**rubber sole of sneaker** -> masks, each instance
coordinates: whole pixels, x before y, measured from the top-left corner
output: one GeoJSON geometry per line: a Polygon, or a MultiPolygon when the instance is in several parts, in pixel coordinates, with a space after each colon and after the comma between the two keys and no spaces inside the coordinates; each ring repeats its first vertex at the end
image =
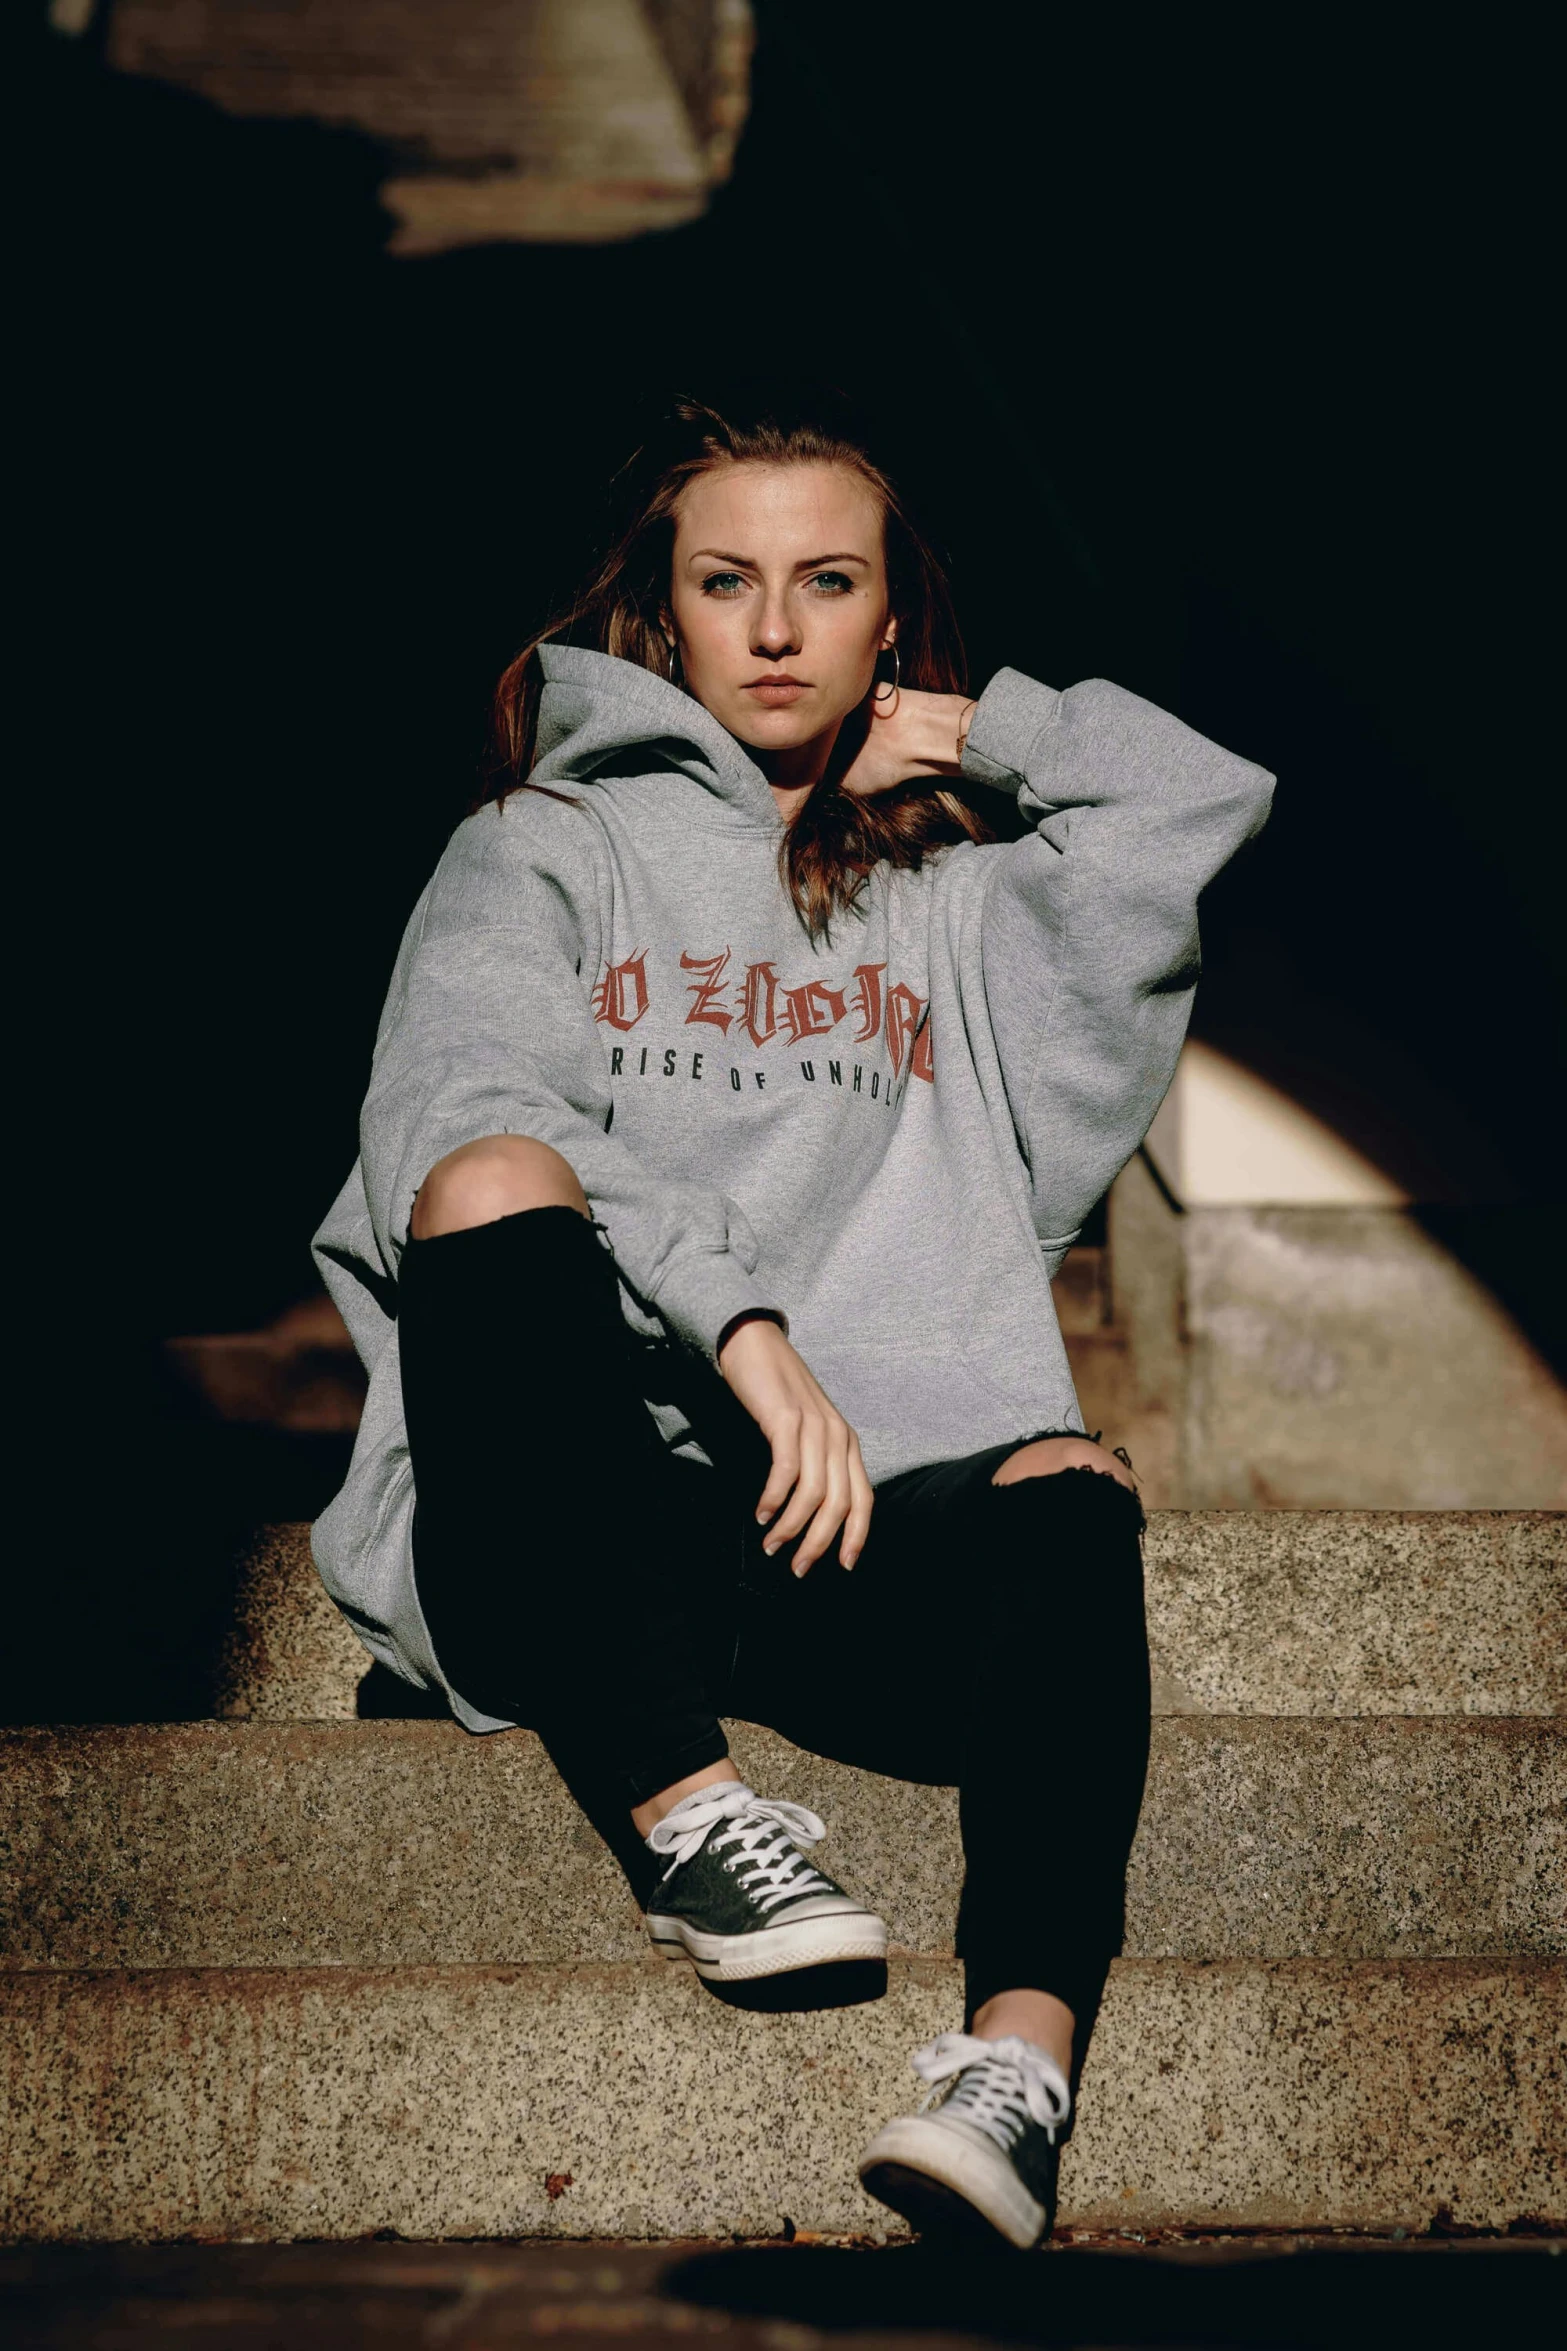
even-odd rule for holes
{"type": "Polygon", "coordinates": [[[1048,2232],[1049,2214],[1028,2192],[1005,2157],[964,2141],[951,2129],[918,2116],[904,2116],[887,2125],[862,2158],[858,2173],[868,2194],[902,2215],[921,2235],[995,2243],[999,2239],[1020,2250],[1032,2250],[1048,2232]]]}
{"type": "Polygon", "coordinates": [[[719,1982],[747,1981],[843,1961],[884,1961],[887,1954],[887,1932],[884,1922],[871,1913],[838,1913],[728,1936],[704,1932],[679,1919],[650,1914],[647,1923],[654,1948],[670,1960],[690,1959],[703,1979],[719,1982]]]}

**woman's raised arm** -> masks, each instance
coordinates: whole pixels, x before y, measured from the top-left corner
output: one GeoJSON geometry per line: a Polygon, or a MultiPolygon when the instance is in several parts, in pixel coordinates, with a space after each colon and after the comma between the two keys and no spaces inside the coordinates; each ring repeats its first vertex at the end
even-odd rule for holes
{"type": "Polygon", "coordinates": [[[991,861],[980,921],[985,1001],[1017,1138],[1029,1171],[1034,1221],[1049,1258],[1058,1262],[1093,1206],[1142,1140],[1170,1083],[1187,1025],[1200,966],[1197,911],[1200,892],[1267,817],[1273,780],[1264,770],[1219,748],[1165,712],[1103,679],[1059,693],[1012,670],[1002,670],[982,696],[967,733],[963,774],[1013,793],[1035,829],[991,861]]]}

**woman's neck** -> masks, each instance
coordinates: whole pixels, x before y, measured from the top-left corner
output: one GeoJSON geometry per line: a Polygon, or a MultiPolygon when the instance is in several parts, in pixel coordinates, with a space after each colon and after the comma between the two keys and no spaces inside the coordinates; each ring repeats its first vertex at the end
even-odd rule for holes
{"type": "Polygon", "coordinates": [[[747,746],[750,757],[765,775],[785,822],[789,823],[824,774],[839,730],[837,723],[831,729],[803,744],[778,750],[765,750],[747,746]]]}

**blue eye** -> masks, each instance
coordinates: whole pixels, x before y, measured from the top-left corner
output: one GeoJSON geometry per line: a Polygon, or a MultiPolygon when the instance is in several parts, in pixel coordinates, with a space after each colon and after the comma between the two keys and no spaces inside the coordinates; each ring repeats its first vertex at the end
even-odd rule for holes
{"type": "Polygon", "coordinates": [[[744,583],[741,575],[732,571],[712,573],[704,579],[702,584],[704,595],[731,596],[743,591],[744,583]]]}
{"type": "Polygon", "coordinates": [[[822,571],[813,576],[812,585],[821,592],[832,595],[852,593],[852,583],[848,576],[838,571],[822,571]]]}

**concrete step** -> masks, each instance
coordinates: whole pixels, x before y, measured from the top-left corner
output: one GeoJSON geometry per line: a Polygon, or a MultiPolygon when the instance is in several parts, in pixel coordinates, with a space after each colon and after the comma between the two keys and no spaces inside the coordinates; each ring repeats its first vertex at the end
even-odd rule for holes
{"type": "MultiPolygon", "coordinates": [[[[880,2003],[804,2016],[751,2014],[708,1995],[691,1971],[650,1960],[554,1967],[14,1974],[0,1979],[0,2175],[7,2184],[0,2233],[26,2239],[574,2236],[672,2237],[883,2228],[889,2217],[859,2194],[853,2161],[881,2120],[913,2103],[908,2048],[956,2019],[958,1990],[953,1962],[896,1960],[880,2003]]],[[[1079,2125],[1062,2170],[1062,2223],[1105,2227],[1496,2229],[1561,2222],[1567,2210],[1563,1968],[1550,1962],[1232,1962],[1206,1967],[1146,1960],[1117,1964],[1082,2088],[1079,2125]]]]}
{"type": "MultiPolygon", "coordinates": [[[[365,1655],[319,1590],[301,1528],[272,1529],[247,1561],[217,1723],[0,1734],[0,2176],[10,2183],[0,2233],[35,2238],[756,2234],[885,2226],[854,2183],[854,2155],[881,2120],[911,2103],[908,2048],[959,2019],[961,1986],[949,1948],[959,1865],[952,1796],[822,1761],[753,1726],[735,1726],[737,1759],[758,1784],[824,1812],[831,1866],[885,1907],[899,1945],[881,2001],[805,2014],[751,2012],[649,1956],[625,1881],[530,1734],[475,1741],[448,1723],[350,1721],[365,1655]]],[[[1159,1679],[1151,1787],[1129,1881],[1129,1956],[1115,1967],[1063,2176],[1063,2220],[1082,2227],[1498,2228],[1567,2222],[1562,1869],[1564,1527],[1541,1514],[1162,1514],[1148,1538],[1150,1613],[1159,1679]]]]}
{"type": "MultiPolygon", "coordinates": [[[[0,1733],[0,1963],[15,1968],[354,1966],[633,1960],[644,1948],[640,1914],[621,1873],[531,1733],[475,1740],[448,1722],[320,1725],[211,1724],[0,1733]]],[[[1155,1725],[1150,1782],[1128,1887],[1128,1953],[1191,1960],[1555,1955],[1567,1950],[1567,1741],[1553,1722],[1486,1719],[1283,1720],[1168,1718],[1155,1725]]],[[[735,1756],[760,1789],[812,1805],[829,1823],[828,1866],[883,1908],[900,1947],[949,1954],[961,1871],[954,1793],[884,1778],[804,1753],[768,1730],[733,1725],[735,1756]]]]}
{"type": "MultiPolygon", "coordinates": [[[[1567,1713],[1567,1517],[1546,1512],[1167,1512],[1152,1513],[1146,1550],[1155,1711],[1164,1714],[1352,1716],[1447,1714],[1519,1716],[1567,1713]]],[[[306,1526],[266,1528],[243,1563],[215,1709],[224,1718],[285,1721],[351,1719],[367,1655],[327,1597],[310,1561],[306,1526]]]]}

